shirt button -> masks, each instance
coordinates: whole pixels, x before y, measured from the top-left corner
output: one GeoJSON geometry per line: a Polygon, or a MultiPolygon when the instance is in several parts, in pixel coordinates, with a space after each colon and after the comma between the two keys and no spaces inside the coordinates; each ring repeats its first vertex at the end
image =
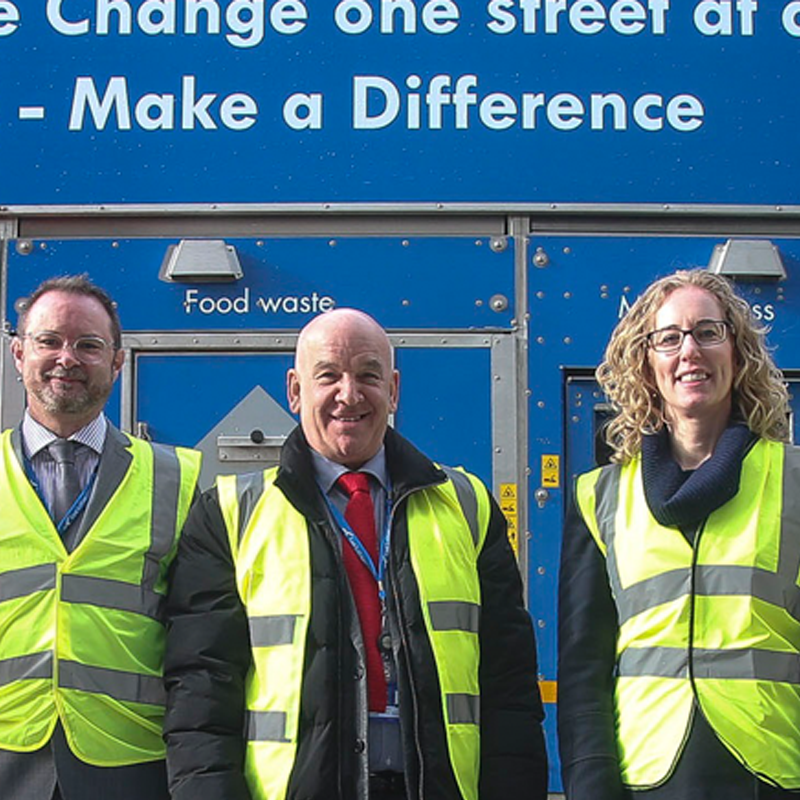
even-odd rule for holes
{"type": "Polygon", "coordinates": [[[354,750],[356,754],[363,754],[366,748],[366,744],[365,741],[361,739],[356,739],[354,750]]]}
{"type": "Polygon", "coordinates": [[[358,666],[355,670],[354,675],[354,680],[361,680],[364,678],[365,672],[364,668],[362,666],[358,666]]]}

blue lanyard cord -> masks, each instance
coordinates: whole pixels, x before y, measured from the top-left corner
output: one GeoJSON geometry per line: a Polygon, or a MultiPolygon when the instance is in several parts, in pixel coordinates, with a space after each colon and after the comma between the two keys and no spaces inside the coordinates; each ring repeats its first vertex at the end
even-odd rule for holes
{"type": "Polygon", "coordinates": [[[376,565],[364,544],[347,523],[342,513],[326,495],[326,500],[333,516],[343,535],[352,547],[358,557],[376,581],[381,602],[385,602],[385,592],[384,581],[388,562],[391,527],[391,499],[387,490],[385,496],[385,507],[383,532],[380,538],[378,564],[376,565]]]}
{"type": "MultiPolygon", "coordinates": [[[[88,481],[62,520],[56,522],[57,533],[62,534],[83,511],[88,503],[88,499],[97,475],[97,467],[95,467],[88,481]]],[[[40,485],[29,458],[25,455],[24,460],[25,471],[32,486],[43,502],[47,507],[49,512],[51,511],[43,496],[40,485]]]]}
{"type": "Polygon", "coordinates": [[[82,490],[62,520],[58,522],[57,527],[59,534],[62,534],[83,511],[88,503],[88,499],[96,477],[97,472],[96,468],[92,473],[89,480],[82,490]]]}

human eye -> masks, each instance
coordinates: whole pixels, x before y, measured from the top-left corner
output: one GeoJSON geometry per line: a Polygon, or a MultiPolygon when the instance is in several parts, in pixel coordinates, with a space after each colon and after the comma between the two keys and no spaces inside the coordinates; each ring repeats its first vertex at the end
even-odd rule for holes
{"type": "Polygon", "coordinates": [[[714,344],[722,341],[723,332],[721,323],[710,321],[697,323],[693,331],[693,335],[699,344],[714,344]]]}
{"type": "Polygon", "coordinates": [[[376,370],[367,370],[369,371],[362,372],[359,376],[360,380],[364,383],[371,385],[375,385],[381,382],[382,378],[382,374],[376,370]]]}
{"type": "Polygon", "coordinates": [[[661,349],[668,349],[680,346],[682,335],[681,331],[676,329],[662,329],[654,333],[653,338],[654,347],[661,349]]]}
{"type": "Polygon", "coordinates": [[[335,382],[338,378],[338,374],[335,370],[329,369],[322,369],[314,373],[314,378],[317,383],[328,385],[335,382]]]}
{"type": "Polygon", "coordinates": [[[48,332],[41,332],[32,337],[33,342],[37,350],[51,352],[60,351],[63,346],[63,340],[59,335],[48,332]]]}
{"type": "Polygon", "coordinates": [[[89,337],[76,340],[74,347],[76,351],[82,354],[96,357],[102,354],[105,350],[106,345],[104,340],[98,338],[89,337]]]}

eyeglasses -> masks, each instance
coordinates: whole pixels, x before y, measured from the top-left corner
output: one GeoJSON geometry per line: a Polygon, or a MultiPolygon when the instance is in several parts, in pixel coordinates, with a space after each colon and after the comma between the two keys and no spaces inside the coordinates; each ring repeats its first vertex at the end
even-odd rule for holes
{"type": "Polygon", "coordinates": [[[729,331],[733,333],[733,326],[727,320],[702,320],[690,329],[682,329],[675,326],[671,326],[648,333],[647,340],[650,347],[657,352],[668,354],[679,352],[687,335],[691,335],[696,344],[702,348],[708,348],[720,345],[727,340],[729,331]]]}
{"type": "Polygon", "coordinates": [[[109,342],[98,336],[81,336],[69,343],[64,337],[57,333],[45,331],[31,334],[24,334],[21,338],[29,339],[36,354],[44,358],[53,358],[59,355],[65,347],[71,350],[75,358],[83,363],[90,364],[101,363],[109,351],[116,349],[109,342]]]}

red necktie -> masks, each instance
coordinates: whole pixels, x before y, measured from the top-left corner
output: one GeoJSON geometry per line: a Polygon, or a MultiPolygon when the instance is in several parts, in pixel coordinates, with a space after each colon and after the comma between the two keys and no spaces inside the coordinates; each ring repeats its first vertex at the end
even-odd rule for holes
{"type": "MultiPolygon", "coordinates": [[[[343,558],[360,621],[366,656],[369,711],[383,712],[386,708],[387,689],[382,657],[378,648],[378,642],[381,631],[381,612],[377,581],[349,542],[343,546],[343,558]]],[[[374,507],[370,492],[369,479],[366,473],[348,472],[339,477],[338,483],[350,497],[345,512],[345,519],[358,537],[377,567],[379,559],[374,507]]]]}

